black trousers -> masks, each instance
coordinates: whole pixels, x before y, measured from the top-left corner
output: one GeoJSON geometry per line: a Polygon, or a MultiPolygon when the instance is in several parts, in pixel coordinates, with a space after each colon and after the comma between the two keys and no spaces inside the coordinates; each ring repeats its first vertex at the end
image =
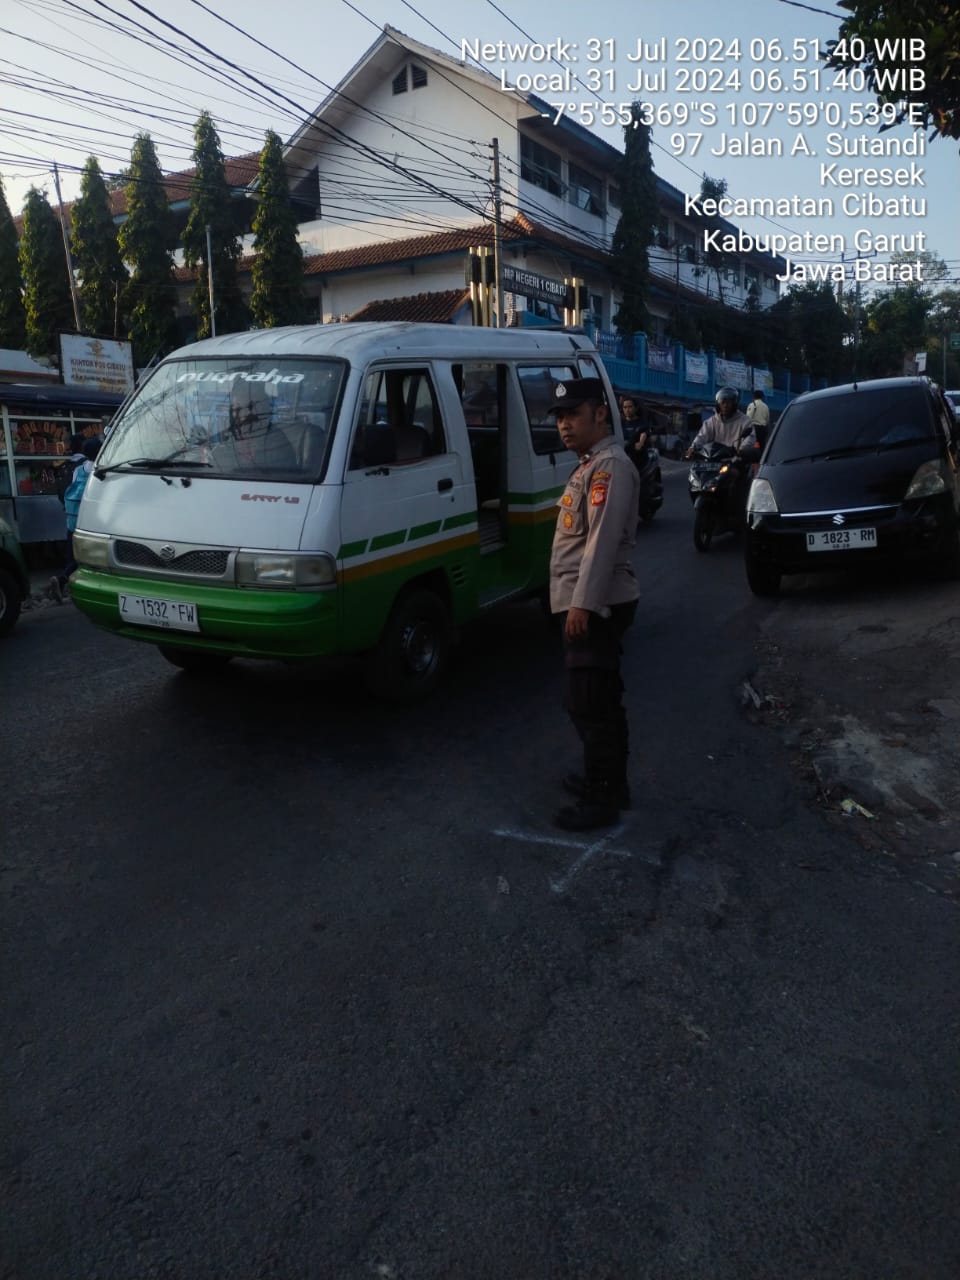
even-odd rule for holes
{"type": "Polygon", "coordinates": [[[629,741],[628,726],[622,698],[624,688],[620,672],[621,640],[634,618],[637,608],[637,601],[611,606],[611,617],[607,619],[591,612],[586,636],[568,639],[564,631],[564,704],[583,746],[584,774],[587,784],[601,790],[625,786],[629,741]]]}

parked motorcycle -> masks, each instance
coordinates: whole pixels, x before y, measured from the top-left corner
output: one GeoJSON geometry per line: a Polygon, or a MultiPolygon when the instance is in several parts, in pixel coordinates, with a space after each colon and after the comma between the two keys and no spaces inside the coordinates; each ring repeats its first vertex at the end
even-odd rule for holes
{"type": "Polygon", "coordinates": [[[694,509],[693,541],[698,551],[704,552],[708,550],[715,535],[727,532],[739,532],[744,527],[746,502],[750,464],[737,448],[715,441],[704,443],[696,450],[688,475],[688,490],[694,509]]]}
{"type": "Polygon", "coordinates": [[[643,457],[637,465],[640,482],[638,510],[638,521],[642,523],[650,523],[663,503],[663,486],[659,451],[654,447],[648,446],[643,457]]]}

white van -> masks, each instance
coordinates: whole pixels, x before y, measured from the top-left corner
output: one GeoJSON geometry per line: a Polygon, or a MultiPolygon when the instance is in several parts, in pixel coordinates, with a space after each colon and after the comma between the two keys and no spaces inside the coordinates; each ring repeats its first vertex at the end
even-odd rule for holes
{"type": "Polygon", "coordinates": [[[427,692],[443,668],[456,627],[497,603],[544,590],[558,501],[574,462],[546,411],[554,382],[584,375],[603,379],[618,435],[615,401],[600,358],[586,336],[571,332],[397,323],[349,324],[260,330],[207,340],[174,352],[158,366],[118,417],[85,492],[73,545],[79,569],[70,586],[74,601],[96,624],[120,635],[157,644],[165,658],[188,671],[209,671],[232,658],[311,659],[334,654],[367,653],[370,687],[399,699],[427,692]]]}

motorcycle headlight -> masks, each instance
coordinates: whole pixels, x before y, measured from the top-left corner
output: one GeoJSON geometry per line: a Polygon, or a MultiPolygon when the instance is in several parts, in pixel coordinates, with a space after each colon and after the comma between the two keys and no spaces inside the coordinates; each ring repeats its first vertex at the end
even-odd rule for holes
{"type": "Polygon", "coordinates": [[[110,538],[106,536],[75,531],[72,540],[73,555],[79,565],[91,568],[109,568],[109,555],[110,538]]]}
{"type": "Polygon", "coordinates": [[[905,496],[905,500],[926,498],[944,492],[947,487],[938,460],[931,460],[921,465],[914,474],[905,496]]]}
{"type": "Polygon", "coordinates": [[[758,478],[752,481],[748,497],[747,506],[748,515],[778,513],[779,510],[771,484],[766,479],[758,478]]]}
{"type": "Polygon", "coordinates": [[[323,553],[299,554],[241,550],[237,555],[235,575],[237,584],[241,586],[294,590],[332,586],[336,580],[336,566],[332,557],[323,553]]]}

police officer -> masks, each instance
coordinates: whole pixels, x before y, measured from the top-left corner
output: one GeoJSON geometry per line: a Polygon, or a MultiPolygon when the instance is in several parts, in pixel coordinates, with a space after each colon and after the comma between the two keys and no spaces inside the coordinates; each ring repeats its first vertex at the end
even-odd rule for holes
{"type": "Polygon", "coordinates": [[[580,456],[561,498],[550,566],[550,602],[552,612],[562,615],[565,671],[564,703],[583,745],[584,773],[565,776],[562,785],[577,801],[559,810],[553,820],[567,830],[586,830],[614,824],[630,802],[626,773],[628,733],[620,671],[621,639],[636,613],[639,590],[630,559],[635,537],[639,477],[613,433],[602,382],[597,378],[578,378],[555,384],[551,406],[563,445],[580,456]]]}
{"type": "Polygon", "coordinates": [[[762,445],[765,441],[770,422],[770,411],[765,401],[764,392],[759,388],[754,390],[752,402],[747,406],[746,415],[752,422],[758,443],[762,445]]]}

